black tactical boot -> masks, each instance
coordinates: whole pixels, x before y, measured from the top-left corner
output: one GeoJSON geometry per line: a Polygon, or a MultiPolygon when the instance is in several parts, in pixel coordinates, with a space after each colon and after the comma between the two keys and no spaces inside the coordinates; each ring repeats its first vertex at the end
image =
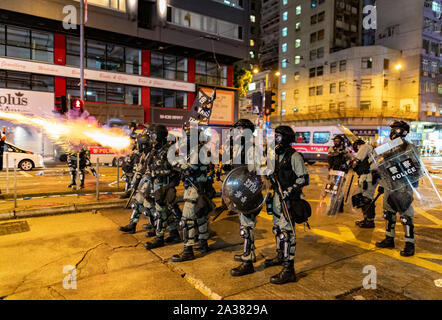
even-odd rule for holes
{"type": "Polygon", "coordinates": [[[162,237],[157,237],[151,242],[146,242],[144,245],[144,246],[147,250],[156,248],[164,246],[164,238],[162,237]]]}
{"type": "Polygon", "coordinates": [[[131,190],[130,189],[126,191],[126,192],[119,196],[120,199],[125,199],[129,198],[131,194],[131,190]]]}
{"type": "Polygon", "coordinates": [[[155,230],[150,230],[152,231],[147,231],[145,235],[146,238],[148,238],[156,236],[156,234],[155,230]]]}
{"type": "Polygon", "coordinates": [[[165,242],[169,244],[177,243],[181,242],[181,238],[179,234],[178,230],[173,230],[169,232],[169,236],[165,239],[165,242]]]}
{"type": "Polygon", "coordinates": [[[273,284],[284,284],[290,282],[294,282],[296,281],[296,277],[294,267],[294,261],[292,260],[290,261],[285,261],[283,264],[283,270],[279,273],[275,275],[270,278],[270,282],[273,284]]]}
{"type": "Polygon", "coordinates": [[[209,252],[209,244],[208,244],[206,239],[201,239],[199,245],[196,245],[194,248],[202,253],[206,253],[209,252]]]}
{"type": "Polygon", "coordinates": [[[195,259],[194,253],[192,247],[190,246],[184,246],[184,250],[179,254],[172,256],[171,260],[174,262],[179,262],[191,260],[195,259]]]}
{"type": "Polygon", "coordinates": [[[400,252],[401,256],[407,257],[409,256],[413,256],[415,252],[415,247],[414,243],[409,242],[405,242],[405,245],[404,250],[403,250],[400,252]]]}
{"type": "Polygon", "coordinates": [[[365,219],[361,221],[358,221],[357,220],[356,225],[361,228],[365,228],[370,229],[375,228],[375,224],[374,221],[370,221],[370,220],[365,219]]]}
{"type": "Polygon", "coordinates": [[[387,237],[383,240],[379,242],[376,242],[376,247],[383,248],[394,248],[395,246],[394,242],[394,238],[393,237],[385,236],[387,237]]]}
{"type": "Polygon", "coordinates": [[[150,231],[155,229],[153,225],[151,224],[143,224],[142,226],[142,230],[146,231],[150,231]]]}
{"type": "Polygon", "coordinates": [[[80,185],[80,189],[84,188],[85,187],[84,183],[81,183],[80,185]]]}
{"type": "Polygon", "coordinates": [[[77,183],[73,182],[66,187],[71,188],[72,187],[77,185],[75,184],[77,183]]]}
{"type": "Polygon", "coordinates": [[[264,262],[264,268],[265,268],[278,265],[282,265],[283,263],[283,254],[282,250],[278,250],[277,252],[277,256],[271,259],[266,259],[264,262]]]}
{"type": "MultiPolygon", "coordinates": [[[[236,254],[238,255],[234,255],[234,261],[241,262],[243,262],[243,258],[242,260],[243,255],[241,254],[236,254]]],[[[252,261],[254,264],[256,261],[256,256],[255,256],[252,261]]]]}
{"type": "Polygon", "coordinates": [[[241,276],[253,273],[255,272],[252,262],[243,262],[242,264],[235,268],[231,269],[230,273],[231,273],[232,276],[241,276]]]}
{"type": "Polygon", "coordinates": [[[119,228],[119,230],[127,233],[134,234],[136,230],[136,226],[137,224],[132,222],[127,225],[119,228]]]}

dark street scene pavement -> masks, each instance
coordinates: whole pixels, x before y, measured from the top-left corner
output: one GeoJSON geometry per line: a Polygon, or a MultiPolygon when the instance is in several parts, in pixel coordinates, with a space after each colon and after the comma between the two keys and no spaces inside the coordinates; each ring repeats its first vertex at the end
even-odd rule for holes
{"type": "MultiPolygon", "coordinates": [[[[116,181],[116,168],[108,167],[99,171],[103,174],[103,189],[108,190],[96,200],[94,177],[87,176],[85,189],[81,193],[51,198],[34,198],[18,200],[17,210],[25,212],[43,208],[61,208],[75,204],[102,205],[116,205],[110,209],[96,209],[73,213],[0,221],[0,267],[0,296],[4,299],[161,299],[181,300],[220,299],[228,300],[361,299],[401,300],[414,299],[441,299],[441,288],[435,284],[442,276],[442,210],[438,208],[427,212],[417,209],[415,229],[417,239],[415,257],[400,257],[403,233],[399,227],[396,249],[378,249],[373,244],[383,238],[385,223],[378,205],[376,212],[376,229],[361,230],[354,223],[361,215],[345,208],[345,212],[334,217],[312,215],[310,220],[311,230],[296,224],[297,240],[295,267],[298,275],[298,282],[277,286],[269,283],[269,278],[278,271],[278,267],[263,268],[263,260],[275,255],[275,244],[270,216],[263,210],[258,217],[256,236],[257,259],[255,273],[238,278],[232,277],[228,271],[238,263],[232,260],[234,254],[242,251],[242,241],[239,235],[238,215],[228,215],[226,211],[210,226],[209,252],[191,261],[176,263],[170,261],[171,256],[181,251],[182,243],[169,245],[148,251],[141,245],[148,240],[140,226],[135,234],[122,234],[117,227],[127,224],[131,210],[122,208],[127,201],[117,198],[116,181]],[[363,289],[363,281],[367,274],[362,271],[367,266],[374,266],[377,274],[376,289],[363,289]],[[62,272],[65,266],[76,266],[76,289],[64,289],[63,281],[67,274],[62,272]]],[[[305,198],[311,203],[313,213],[328,169],[324,163],[307,166],[313,182],[304,190],[305,198]]],[[[67,176],[60,175],[41,187],[40,192],[66,192],[67,176]]],[[[32,194],[39,171],[31,171],[28,176],[19,177],[20,194],[32,194]]],[[[439,158],[425,160],[437,182],[438,187],[442,189],[442,166],[439,158]]],[[[12,202],[8,199],[0,201],[0,215],[11,210],[12,202]]],[[[58,166],[41,172],[61,172],[64,167],[58,166]]],[[[215,204],[220,205],[220,198],[215,198],[215,204]]],[[[178,188],[178,195],[182,194],[182,188],[178,188]]]]}

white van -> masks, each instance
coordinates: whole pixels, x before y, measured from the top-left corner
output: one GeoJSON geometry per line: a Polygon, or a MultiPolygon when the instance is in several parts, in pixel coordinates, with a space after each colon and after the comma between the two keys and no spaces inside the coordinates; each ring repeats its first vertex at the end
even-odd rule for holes
{"type": "Polygon", "coordinates": [[[315,127],[292,127],[295,132],[296,139],[292,146],[303,155],[305,161],[311,164],[317,161],[326,161],[329,147],[333,146],[333,138],[337,135],[345,135],[350,141],[354,141],[356,137],[349,129],[343,126],[319,126],[315,127]]]}
{"type": "Polygon", "coordinates": [[[115,166],[117,166],[117,161],[119,161],[119,164],[120,168],[123,163],[124,159],[124,155],[117,155],[117,154],[113,152],[111,148],[97,146],[95,147],[89,147],[90,156],[90,160],[93,166],[96,164],[98,158],[100,164],[105,164],[115,166]]]}
{"type": "Polygon", "coordinates": [[[6,164],[8,160],[7,167],[13,169],[14,167],[14,159],[17,168],[26,171],[32,170],[34,168],[40,168],[44,167],[43,158],[41,155],[28,151],[19,148],[11,143],[5,142],[4,150],[3,155],[3,167],[6,168],[6,164]]]}

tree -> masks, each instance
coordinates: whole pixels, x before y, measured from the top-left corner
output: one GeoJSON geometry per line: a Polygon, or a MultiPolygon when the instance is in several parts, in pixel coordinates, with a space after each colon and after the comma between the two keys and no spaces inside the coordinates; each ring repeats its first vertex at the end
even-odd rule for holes
{"type": "Polygon", "coordinates": [[[234,87],[238,89],[239,89],[239,93],[240,97],[245,96],[246,96],[248,89],[249,84],[253,81],[252,80],[253,76],[251,71],[243,68],[239,68],[235,67],[234,78],[234,87]]]}

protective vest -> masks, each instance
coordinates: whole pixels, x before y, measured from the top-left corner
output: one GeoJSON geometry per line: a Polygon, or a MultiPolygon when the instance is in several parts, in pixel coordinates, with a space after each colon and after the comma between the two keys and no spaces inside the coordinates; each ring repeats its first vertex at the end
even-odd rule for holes
{"type": "Polygon", "coordinates": [[[294,185],[297,178],[298,178],[292,167],[291,160],[292,156],[296,151],[292,148],[290,148],[290,149],[286,151],[283,157],[282,161],[276,161],[275,168],[281,187],[284,190],[294,185]]]}

